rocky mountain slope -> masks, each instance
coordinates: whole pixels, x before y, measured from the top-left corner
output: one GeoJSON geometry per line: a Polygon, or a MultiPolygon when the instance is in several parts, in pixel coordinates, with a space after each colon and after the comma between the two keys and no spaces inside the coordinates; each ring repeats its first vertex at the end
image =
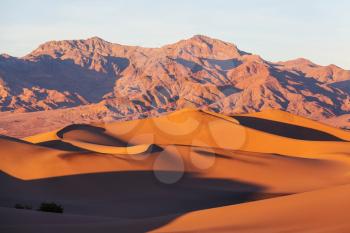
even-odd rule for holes
{"type": "Polygon", "coordinates": [[[158,48],[144,48],[136,46],[127,46],[108,42],[96,37],[82,40],[51,41],[41,45],[34,51],[22,58],[16,58],[5,54],[0,56],[0,105],[1,111],[27,112],[66,108],[92,104],[94,109],[98,106],[117,118],[147,116],[182,108],[186,106],[193,106],[227,114],[253,112],[273,108],[317,119],[322,119],[350,113],[350,71],[344,70],[334,65],[320,66],[305,59],[274,63],[265,60],[259,56],[242,51],[233,44],[198,35],[191,38],[158,48]]]}

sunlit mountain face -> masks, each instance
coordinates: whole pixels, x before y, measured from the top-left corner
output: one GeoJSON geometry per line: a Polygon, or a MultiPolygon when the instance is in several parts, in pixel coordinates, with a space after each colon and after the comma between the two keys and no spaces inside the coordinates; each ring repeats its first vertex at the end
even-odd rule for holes
{"type": "Polygon", "coordinates": [[[265,60],[259,56],[241,51],[233,44],[203,36],[195,36],[191,38],[158,48],[145,48],[134,46],[126,46],[108,42],[96,37],[84,40],[52,41],[42,44],[34,51],[22,58],[18,58],[2,55],[0,60],[1,94],[1,110],[21,112],[66,108],[97,103],[108,106],[117,116],[138,115],[152,111],[161,112],[182,108],[187,105],[206,108],[225,114],[253,112],[271,108],[285,110],[296,114],[308,116],[316,119],[344,114],[349,112],[350,89],[348,87],[350,72],[333,65],[319,66],[305,59],[274,63],[265,60]]]}

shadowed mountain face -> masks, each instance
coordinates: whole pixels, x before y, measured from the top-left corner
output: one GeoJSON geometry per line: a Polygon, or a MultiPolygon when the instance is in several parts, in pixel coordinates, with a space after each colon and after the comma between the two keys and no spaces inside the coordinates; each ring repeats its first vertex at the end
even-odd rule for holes
{"type": "Polygon", "coordinates": [[[96,37],[85,40],[53,41],[45,43],[23,58],[16,58],[5,55],[0,55],[0,111],[33,111],[65,108],[93,104],[97,111],[87,111],[90,118],[95,119],[111,114],[117,118],[124,117],[139,118],[189,106],[204,108],[227,114],[253,112],[271,108],[285,110],[292,113],[318,119],[350,113],[350,90],[345,84],[350,81],[350,72],[335,66],[320,66],[304,59],[275,63],[268,62],[257,56],[239,50],[235,45],[203,36],[196,36],[159,48],[146,48],[113,44],[96,37]]]}

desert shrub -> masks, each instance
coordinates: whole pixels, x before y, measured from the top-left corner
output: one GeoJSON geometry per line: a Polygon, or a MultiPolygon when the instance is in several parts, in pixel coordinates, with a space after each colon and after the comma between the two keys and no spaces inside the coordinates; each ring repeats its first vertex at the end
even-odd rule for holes
{"type": "Polygon", "coordinates": [[[39,211],[48,212],[59,213],[63,213],[64,209],[62,206],[53,202],[45,202],[41,203],[41,204],[38,210],[39,211]]]}

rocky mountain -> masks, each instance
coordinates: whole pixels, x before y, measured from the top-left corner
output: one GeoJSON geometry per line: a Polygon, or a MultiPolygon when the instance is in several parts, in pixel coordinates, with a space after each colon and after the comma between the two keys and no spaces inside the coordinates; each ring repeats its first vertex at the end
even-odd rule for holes
{"type": "Polygon", "coordinates": [[[95,110],[97,105],[108,115],[112,115],[117,118],[130,117],[140,117],[157,114],[189,106],[193,106],[227,114],[251,112],[274,108],[317,119],[322,119],[350,113],[350,71],[342,69],[334,65],[320,66],[304,59],[273,63],[265,60],[259,56],[240,50],[233,44],[204,36],[198,35],[191,38],[158,48],[144,48],[136,46],[127,46],[108,42],[96,37],[83,40],[50,41],[41,45],[31,53],[21,58],[17,58],[6,55],[0,55],[0,105],[1,111],[27,112],[66,108],[92,104],[95,110]]]}

